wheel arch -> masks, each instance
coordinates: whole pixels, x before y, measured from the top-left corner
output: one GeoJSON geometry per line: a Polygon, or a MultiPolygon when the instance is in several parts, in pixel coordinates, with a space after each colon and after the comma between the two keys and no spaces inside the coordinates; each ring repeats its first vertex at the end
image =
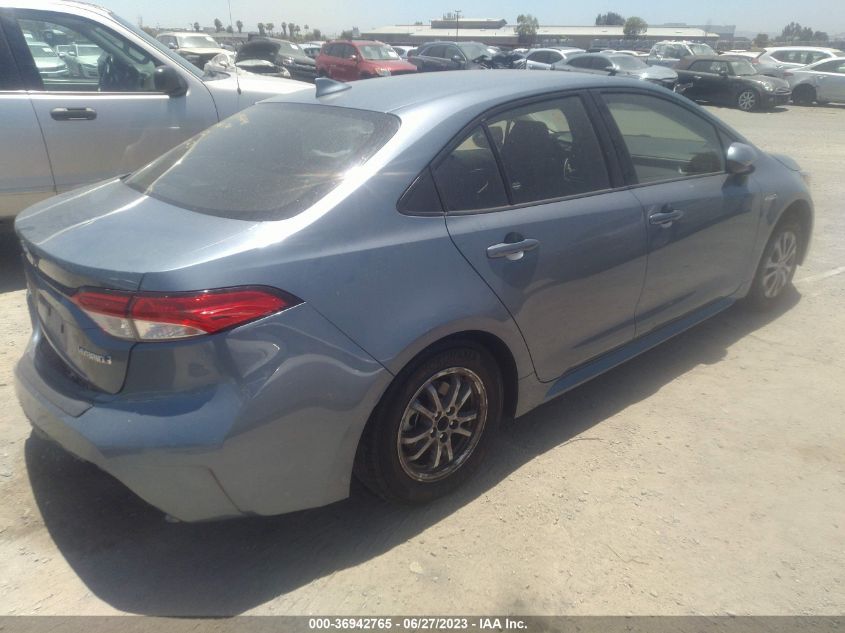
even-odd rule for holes
{"type": "Polygon", "coordinates": [[[787,205],[774,224],[770,233],[770,238],[779,225],[790,220],[796,220],[800,225],[802,229],[802,233],[799,254],[799,263],[803,264],[808,251],[813,225],[813,214],[811,206],[808,201],[802,199],[798,199],[787,205]]]}

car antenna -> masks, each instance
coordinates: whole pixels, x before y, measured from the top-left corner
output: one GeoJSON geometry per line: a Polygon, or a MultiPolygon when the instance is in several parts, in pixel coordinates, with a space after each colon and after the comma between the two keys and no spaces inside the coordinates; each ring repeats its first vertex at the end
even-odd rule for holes
{"type": "MultiPolygon", "coordinates": [[[[237,66],[235,66],[234,73],[236,82],[237,92],[238,96],[242,94],[242,92],[239,81],[239,77],[238,70],[237,66]]],[[[229,26],[231,29],[233,25],[231,4],[231,0],[227,0],[229,16],[229,26]]]]}
{"type": "Polygon", "coordinates": [[[352,87],[347,83],[340,82],[326,77],[319,77],[315,79],[316,89],[316,97],[320,97],[344,91],[349,89],[352,87]]]}

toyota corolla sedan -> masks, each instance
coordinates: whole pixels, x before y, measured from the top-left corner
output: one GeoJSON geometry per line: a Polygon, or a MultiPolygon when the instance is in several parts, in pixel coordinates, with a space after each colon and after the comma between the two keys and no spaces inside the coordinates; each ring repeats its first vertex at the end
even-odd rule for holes
{"type": "Polygon", "coordinates": [[[24,252],[33,335],[16,371],[18,399],[37,431],[116,477],[148,502],[182,521],[276,514],[327,504],[348,496],[353,473],[382,497],[401,502],[425,502],[453,490],[479,467],[500,418],[517,417],[744,299],[763,309],[781,300],[807,251],[813,222],[813,202],[797,165],[789,158],[768,154],[690,101],[646,82],[581,74],[502,72],[429,73],[347,85],[319,78],[315,89],[264,101],[217,124],[128,176],[110,179],[32,206],[15,221],[24,252]]]}

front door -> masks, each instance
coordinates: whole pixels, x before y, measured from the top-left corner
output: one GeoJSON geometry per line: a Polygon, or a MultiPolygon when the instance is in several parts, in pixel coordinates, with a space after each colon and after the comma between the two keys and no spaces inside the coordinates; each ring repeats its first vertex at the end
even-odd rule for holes
{"type": "Polygon", "coordinates": [[[635,309],[645,275],[646,237],[641,205],[629,191],[611,191],[605,161],[590,117],[580,96],[570,96],[514,109],[492,117],[473,132],[434,168],[435,178],[448,213],[447,226],[454,243],[509,310],[526,340],[540,381],[551,381],[578,365],[633,338],[635,309]]]}
{"type": "Polygon", "coordinates": [[[14,14],[19,30],[17,36],[31,56],[23,62],[32,70],[30,78],[30,98],[46,143],[56,187],[59,192],[134,170],[217,121],[217,112],[210,94],[198,78],[190,76],[188,95],[172,97],[155,91],[153,71],[161,61],[122,34],[95,21],[73,15],[37,10],[16,10],[14,14]],[[37,62],[37,55],[49,44],[34,39],[45,31],[60,32],[69,43],[99,48],[100,53],[87,76],[71,76],[70,71],[58,72],[44,70],[37,62]]]}
{"type": "Polygon", "coordinates": [[[813,67],[813,78],[816,88],[817,94],[817,98],[822,101],[845,102],[845,60],[838,59],[823,63],[813,67]]]}
{"type": "Polygon", "coordinates": [[[620,153],[629,165],[632,192],[644,206],[648,232],[648,272],[637,312],[637,335],[642,334],[715,300],[732,295],[746,279],[753,255],[747,245],[753,244],[758,222],[760,198],[752,176],[734,176],[726,173],[722,135],[713,124],[675,101],[652,95],[607,92],[603,96],[612,121],[618,128],[620,153]]]}

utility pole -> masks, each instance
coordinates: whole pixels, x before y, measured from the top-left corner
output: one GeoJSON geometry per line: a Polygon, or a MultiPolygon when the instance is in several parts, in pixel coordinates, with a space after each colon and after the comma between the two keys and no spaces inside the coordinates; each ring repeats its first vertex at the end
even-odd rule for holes
{"type": "Polygon", "coordinates": [[[454,13],[455,13],[456,21],[456,40],[458,40],[459,26],[459,22],[461,11],[462,10],[455,10],[454,13]]]}

